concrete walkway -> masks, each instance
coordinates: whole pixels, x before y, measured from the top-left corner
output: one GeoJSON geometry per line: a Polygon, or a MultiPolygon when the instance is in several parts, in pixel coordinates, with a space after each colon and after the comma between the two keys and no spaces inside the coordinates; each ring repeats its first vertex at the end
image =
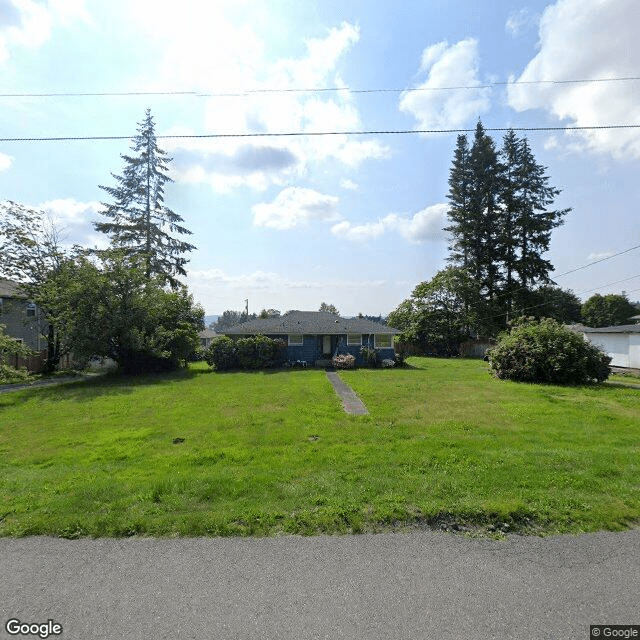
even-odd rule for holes
{"type": "Polygon", "coordinates": [[[326,373],[329,380],[332,384],[336,392],[342,401],[344,411],[349,414],[354,415],[368,415],[368,411],[366,407],[353,390],[353,389],[341,380],[336,372],[332,371],[327,371],[326,373]]]}

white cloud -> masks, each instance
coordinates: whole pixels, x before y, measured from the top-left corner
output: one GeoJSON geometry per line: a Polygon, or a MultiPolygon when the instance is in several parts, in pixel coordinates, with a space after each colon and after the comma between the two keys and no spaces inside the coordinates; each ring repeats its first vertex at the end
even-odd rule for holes
{"type": "Polygon", "coordinates": [[[358,191],[359,189],[359,185],[353,181],[349,179],[345,179],[341,180],[340,185],[343,189],[353,191],[358,191]]]}
{"type": "Polygon", "coordinates": [[[348,221],[341,221],[334,225],[331,230],[334,235],[356,242],[363,242],[377,238],[388,232],[396,232],[411,243],[419,243],[427,241],[437,241],[446,238],[443,229],[445,225],[448,205],[444,204],[438,204],[427,207],[413,216],[401,216],[392,213],[376,221],[358,225],[354,225],[348,221]]]}
{"type": "Polygon", "coordinates": [[[68,248],[76,244],[84,247],[104,249],[109,245],[109,237],[95,231],[93,223],[100,219],[99,212],[105,208],[98,201],[83,202],[77,201],[72,198],[64,198],[44,202],[33,207],[35,210],[42,211],[49,217],[59,233],[62,244],[68,248]]]}
{"type": "Polygon", "coordinates": [[[0,171],[4,171],[9,169],[12,165],[13,163],[13,159],[11,156],[1,153],[0,154],[0,171]]]}
{"type": "Polygon", "coordinates": [[[505,25],[506,31],[513,37],[517,37],[538,23],[539,16],[527,8],[523,8],[510,14],[505,25]]]}
{"type": "Polygon", "coordinates": [[[435,129],[459,127],[471,119],[475,119],[489,109],[491,88],[450,90],[445,88],[458,86],[465,87],[475,87],[480,86],[478,41],[470,38],[449,46],[447,42],[441,42],[427,48],[423,52],[420,71],[427,74],[427,79],[415,87],[415,91],[408,91],[402,94],[399,106],[400,110],[413,115],[417,120],[419,129],[435,129]]]}
{"type": "Polygon", "coordinates": [[[300,224],[311,220],[330,221],[338,218],[337,207],[339,201],[338,197],[322,194],[312,189],[297,187],[288,187],[281,191],[272,203],[259,203],[252,207],[254,225],[269,227],[281,230],[290,229],[300,224]]]}
{"type": "MultiPolygon", "coordinates": [[[[270,60],[263,41],[253,28],[233,15],[233,2],[206,3],[188,0],[178,5],[167,3],[166,10],[158,11],[155,0],[141,0],[132,4],[132,16],[163,51],[157,75],[163,82],[145,86],[150,90],[164,88],[198,90],[203,94],[203,128],[197,131],[180,130],[184,134],[202,133],[237,134],[360,130],[362,126],[360,115],[348,90],[321,95],[297,90],[345,85],[339,74],[339,67],[344,57],[360,39],[358,26],[347,23],[328,29],[323,36],[307,39],[305,52],[298,56],[270,60]]],[[[228,191],[242,187],[263,190],[270,185],[284,185],[306,174],[320,162],[336,161],[349,167],[356,167],[365,160],[386,157],[390,149],[374,138],[353,140],[350,136],[330,135],[286,138],[221,138],[196,141],[172,140],[165,146],[172,154],[185,149],[193,152],[188,165],[182,166],[175,176],[180,181],[210,184],[216,191],[228,191]],[[240,150],[266,146],[291,154],[297,161],[277,170],[264,170],[258,166],[250,173],[229,166],[240,150]],[[214,158],[224,165],[221,169],[211,162],[214,158]]],[[[253,0],[244,8],[250,13],[263,6],[258,0],[253,0]]],[[[179,133],[174,126],[169,133],[179,133]]]]}
{"type": "Polygon", "coordinates": [[[98,212],[104,209],[101,203],[95,201],[89,202],[79,202],[72,198],[67,198],[63,199],[57,199],[44,202],[36,207],[36,209],[49,213],[54,223],[61,225],[74,225],[85,224],[90,221],[97,220],[98,216],[98,212]]]}
{"type": "Polygon", "coordinates": [[[90,22],[90,17],[84,6],[84,0],[50,0],[46,2],[39,2],[35,0],[4,0],[5,10],[0,16],[0,65],[10,59],[10,51],[16,46],[38,49],[50,39],[53,27],[57,24],[65,26],[78,19],[90,22]]]}
{"type": "MultiPolygon", "coordinates": [[[[634,124],[640,121],[640,83],[633,81],[554,84],[550,81],[637,76],[637,71],[640,66],[640,49],[637,45],[637,35],[640,30],[640,14],[636,0],[560,0],[545,9],[540,22],[539,39],[539,52],[529,63],[522,74],[513,80],[524,84],[511,84],[508,88],[508,102],[514,110],[542,109],[569,125],[582,126],[621,124],[634,124]]],[[[616,157],[640,157],[640,129],[621,130],[590,130],[568,133],[564,140],[572,140],[572,148],[610,154],[616,157]]]]}
{"type": "Polygon", "coordinates": [[[590,261],[595,261],[603,259],[608,258],[614,255],[616,253],[613,251],[604,251],[602,252],[593,252],[588,255],[587,259],[590,261]]]}

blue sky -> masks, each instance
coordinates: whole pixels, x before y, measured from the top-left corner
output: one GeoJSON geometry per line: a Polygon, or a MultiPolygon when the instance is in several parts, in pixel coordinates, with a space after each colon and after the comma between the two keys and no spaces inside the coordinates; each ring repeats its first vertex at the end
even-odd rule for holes
{"type": "MultiPolygon", "coordinates": [[[[0,0],[0,138],[71,136],[131,136],[150,107],[158,135],[237,134],[291,132],[473,129],[479,117],[487,128],[549,127],[640,124],[640,80],[614,80],[640,76],[640,12],[636,0],[559,0],[551,2],[421,0],[343,1],[236,0],[165,2],[161,0],[0,0]],[[148,92],[148,95],[19,97],[14,94],[148,92]],[[193,92],[186,95],[155,95],[151,92],[193,92]],[[549,83],[586,79],[607,81],[549,83]]],[[[408,134],[182,139],[162,139],[158,143],[174,157],[165,200],[193,232],[187,284],[209,315],[243,307],[246,298],[250,309],[317,309],[322,301],[335,304],[343,315],[388,313],[447,263],[446,210],[447,182],[456,134],[408,134]]],[[[563,191],[556,204],[574,209],[554,234],[549,255],[557,275],[640,244],[639,204],[640,128],[620,130],[547,131],[526,133],[537,159],[547,167],[552,184],[563,191]]],[[[107,194],[98,185],[113,185],[129,144],[127,140],[65,142],[0,142],[0,197],[46,210],[65,231],[68,241],[98,247],[106,240],[91,227],[107,194]]],[[[627,292],[631,300],[640,300],[640,249],[556,279],[584,299],[595,293],[627,292]]],[[[502,133],[491,133],[500,146],[502,133]]]]}

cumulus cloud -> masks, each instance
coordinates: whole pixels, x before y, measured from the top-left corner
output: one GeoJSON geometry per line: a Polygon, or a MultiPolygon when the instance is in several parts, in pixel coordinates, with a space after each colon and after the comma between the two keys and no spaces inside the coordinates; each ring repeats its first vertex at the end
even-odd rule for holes
{"type": "Polygon", "coordinates": [[[104,209],[103,205],[97,201],[83,202],[70,198],[63,198],[44,202],[32,207],[36,210],[43,211],[50,219],[60,233],[62,244],[68,247],[76,245],[93,248],[106,248],[110,241],[106,235],[96,232],[92,224],[100,218],[99,212],[104,209]]]}
{"type": "MultiPolygon", "coordinates": [[[[640,14],[637,10],[637,0],[559,0],[555,4],[548,6],[541,17],[539,32],[539,52],[528,64],[523,72],[508,88],[508,103],[514,110],[542,109],[568,125],[584,126],[637,123],[640,119],[640,84],[631,81],[554,84],[550,81],[618,78],[636,76],[640,63],[640,50],[637,45],[637,35],[640,30],[640,14]]],[[[608,154],[618,157],[640,157],[640,130],[586,130],[569,134],[572,148],[608,154]]]]}
{"type": "Polygon", "coordinates": [[[445,41],[433,45],[423,50],[420,72],[428,77],[412,90],[402,94],[399,106],[400,110],[409,114],[416,118],[419,129],[435,129],[459,127],[471,119],[475,119],[490,108],[491,88],[467,89],[445,89],[451,87],[477,87],[481,85],[479,77],[479,53],[477,40],[469,38],[450,45],[445,41]]]}
{"type": "MultiPolygon", "coordinates": [[[[164,50],[156,76],[162,78],[162,87],[201,91],[203,106],[203,129],[198,131],[182,130],[182,134],[204,133],[231,134],[339,131],[357,130],[363,127],[351,93],[347,90],[322,95],[296,90],[345,85],[338,73],[342,60],[360,39],[359,27],[346,22],[327,30],[323,35],[305,40],[305,52],[296,57],[269,59],[264,50],[264,43],[254,29],[234,16],[231,2],[204,3],[192,0],[157,11],[152,0],[142,0],[131,4],[132,16],[164,50]]],[[[332,135],[288,138],[278,138],[277,144],[230,137],[194,141],[176,140],[168,142],[167,149],[175,156],[179,150],[197,151],[202,157],[192,154],[190,164],[182,166],[176,179],[210,184],[215,190],[231,190],[242,186],[261,190],[270,185],[282,185],[306,174],[320,162],[336,161],[349,167],[356,167],[365,160],[387,157],[389,149],[374,137],[354,140],[351,136],[332,135]],[[263,155],[266,149],[278,150],[280,164],[274,169],[263,155]],[[221,162],[221,169],[211,163],[213,159],[221,162]]],[[[253,0],[245,9],[252,12],[266,10],[258,0],[253,0]]],[[[158,85],[146,87],[153,90],[162,88],[158,85]]]]}
{"type": "Polygon", "coordinates": [[[281,230],[289,229],[311,220],[330,221],[338,218],[337,206],[339,201],[337,197],[323,194],[311,189],[299,187],[287,187],[281,191],[272,203],[259,203],[252,207],[254,225],[268,227],[281,230]]]}
{"type": "Polygon", "coordinates": [[[331,230],[335,236],[358,242],[363,242],[377,238],[388,232],[395,232],[411,243],[421,243],[427,241],[437,241],[446,238],[443,229],[445,225],[448,206],[444,204],[437,204],[428,207],[412,216],[402,216],[392,213],[374,222],[355,225],[348,221],[341,221],[334,225],[331,230]]]}
{"type": "Polygon", "coordinates": [[[50,39],[53,27],[57,24],[66,25],[77,19],[90,21],[90,17],[84,6],[84,0],[50,0],[46,2],[39,2],[35,0],[0,0],[0,64],[5,62],[9,59],[11,49],[17,46],[32,48],[38,48],[50,39]]]}
{"type": "Polygon", "coordinates": [[[1,153],[0,154],[0,171],[4,171],[9,169],[12,165],[13,163],[13,159],[11,156],[1,153]]]}

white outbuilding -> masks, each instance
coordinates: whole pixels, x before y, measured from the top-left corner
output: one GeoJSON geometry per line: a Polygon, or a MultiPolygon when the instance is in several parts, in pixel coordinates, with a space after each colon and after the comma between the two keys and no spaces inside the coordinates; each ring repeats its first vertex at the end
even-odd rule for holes
{"type": "Polygon", "coordinates": [[[588,341],[602,349],[612,358],[611,366],[640,369],[640,324],[627,325],[593,328],[580,326],[578,330],[576,326],[574,330],[580,331],[588,341]]]}

